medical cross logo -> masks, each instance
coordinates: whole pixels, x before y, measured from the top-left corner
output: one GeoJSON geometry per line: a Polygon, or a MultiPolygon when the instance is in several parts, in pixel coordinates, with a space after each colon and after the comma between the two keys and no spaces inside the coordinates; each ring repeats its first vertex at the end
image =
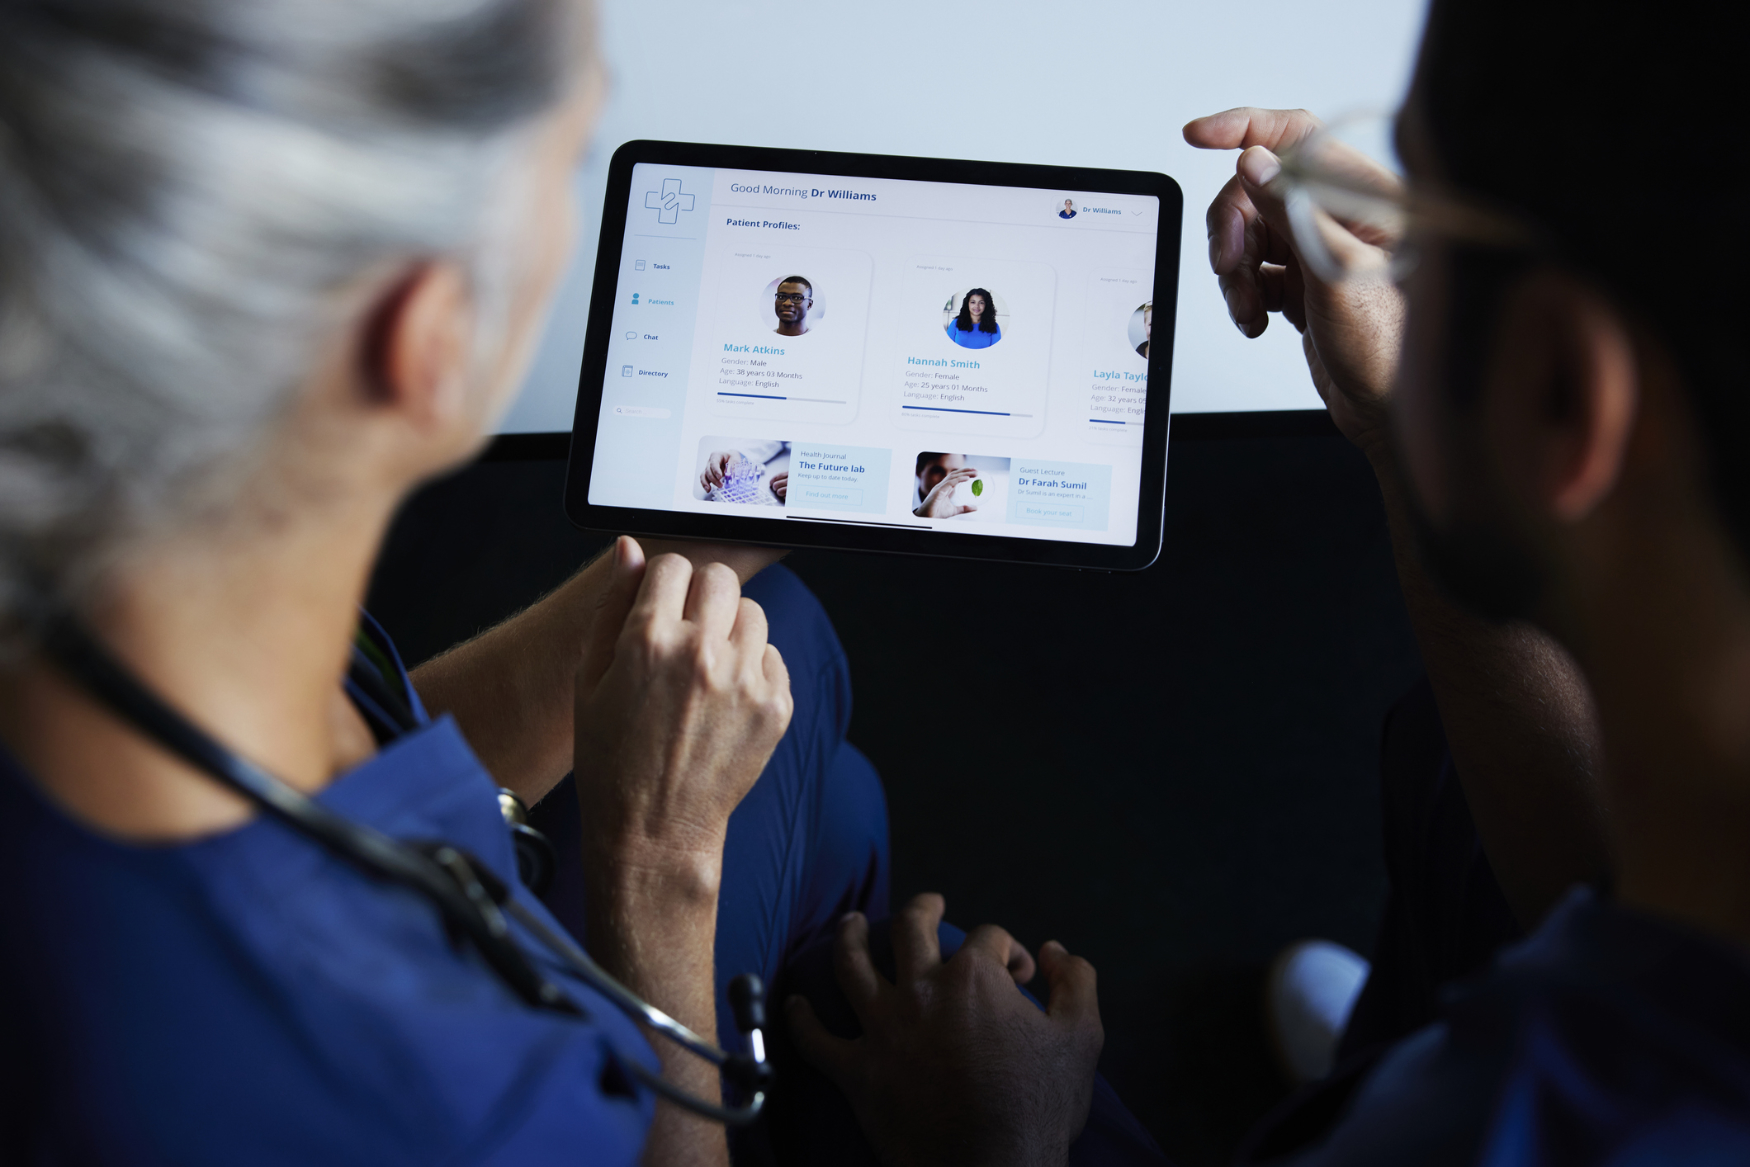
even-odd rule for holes
{"type": "Polygon", "coordinates": [[[663,224],[676,224],[680,211],[690,211],[694,208],[695,195],[682,192],[682,182],[678,179],[663,179],[660,192],[652,190],[646,193],[644,204],[646,208],[658,211],[658,221],[663,224]]]}

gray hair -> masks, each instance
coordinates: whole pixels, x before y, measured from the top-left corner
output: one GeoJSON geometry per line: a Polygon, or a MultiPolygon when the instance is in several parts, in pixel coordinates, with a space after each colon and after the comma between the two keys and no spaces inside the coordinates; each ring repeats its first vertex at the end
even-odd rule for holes
{"type": "Polygon", "coordinates": [[[466,262],[478,283],[492,284],[491,244],[528,127],[563,94],[578,50],[578,0],[8,0],[0,6],[0,644],[18,639],[47,607],[73,601],[123,535],[169,521],[226,475],[235,483],[307,376],[316,351],[343,319],[349,286],[387,265],[446,255],[466,262]]]}

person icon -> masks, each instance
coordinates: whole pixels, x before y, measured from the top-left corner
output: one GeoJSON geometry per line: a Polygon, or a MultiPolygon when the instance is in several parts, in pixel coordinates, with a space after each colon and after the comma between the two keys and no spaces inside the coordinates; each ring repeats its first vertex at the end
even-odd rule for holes
{"type": "Polygon", "coordinates": [[[1058,217],[1067,220],[1073,218],[1078,214],[1071,199],[1066,198],[1063,203],[1062,209],[1058,213],[1058,217]]]}
{"type": "Polygon", "coordinates": [[[778,323],[775,332],[783,336],[801,336],[808,331],[807,315],[813,303],[812,286],[807,279],[794,275],[786,277],[779,282],[774,292],[774,308],[778,323]]]}
{"type": "Polygon", "coordinates": [[[1136,346],[1135,352],[1145,360],[1148,360],[1152,331],[1152,302],[1147,302],[1141,307],[1144,338],[1142,342],[1136,346]]]}
{"type": "Polygon", "coordinates": [[[957,316],[947,324],[945,332],[960,347],[978,349],[990,347],[1001,340],[1001,329],[996,317],[995,303],[990,293],[982,288],[972,288],[964,297],[957,316]]]}

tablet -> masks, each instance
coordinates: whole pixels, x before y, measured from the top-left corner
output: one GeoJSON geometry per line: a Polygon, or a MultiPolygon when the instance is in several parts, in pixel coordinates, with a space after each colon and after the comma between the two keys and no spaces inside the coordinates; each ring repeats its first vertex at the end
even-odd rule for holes
{"type": "Polygon", "coordinates": [[[1165,174],[643,141],[622,145],[610,166],[566,485],[566,514],[580,527],[611,532],[976,558],[1119,570],[1146,568],[1160,552],[1182,195],[1165,174]]]}

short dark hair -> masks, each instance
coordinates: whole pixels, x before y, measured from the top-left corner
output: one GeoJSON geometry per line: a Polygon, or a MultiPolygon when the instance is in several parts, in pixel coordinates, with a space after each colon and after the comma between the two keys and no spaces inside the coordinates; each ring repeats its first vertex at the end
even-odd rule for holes
{"type": "Polygon", "coordinates": [[[937,459],[949,456],[941,452],[927,452],[917,454],[915,476],[921,476],[929,464],[937,459]]]}
{"type": "Polygon", "coordinates": [[[774,287],[774,294],[777,288],[786,283],[792,283],[801,284],[807,288],[809,296],[812,297],[812,286],[809,280],[802,277],[793,275],[785,277],[778,282],[774,287]]]}
{"type": "MultiPolygon", "coordinates": [[[[1415,94],[1448,183],[1535,223],[1562,263],[1595,283],[1621,310],[1657,335],[1679,367],[1705,444],[1711,492],[1743,556],[1750,552],[1750,393],[1744,325],[1750,290],[1732,270],[1734,237],[1750,202],[1736,178],[1740,163],[1720,125],[1740,99],[1741,45],[1721,24],[1731,9],[1720,4],[1611,8],[1569,0],[1433,0],[1415,94]],[[1697,175],[1695,159],[1720,158],[1712,174],[1697,175]],[[1699,244],[1677,237],[1684,228],[1704,237],[1699,244]]],[[[1453,335],[1482,336],[1495,322],[1502,292],[1530,261],[1463,248],[1454,256],[1453,335]]],[[[1468,365],[1454,387],[1480,380],[1482,354],[1459,342],[1452,356],[1468,365]]]]}

